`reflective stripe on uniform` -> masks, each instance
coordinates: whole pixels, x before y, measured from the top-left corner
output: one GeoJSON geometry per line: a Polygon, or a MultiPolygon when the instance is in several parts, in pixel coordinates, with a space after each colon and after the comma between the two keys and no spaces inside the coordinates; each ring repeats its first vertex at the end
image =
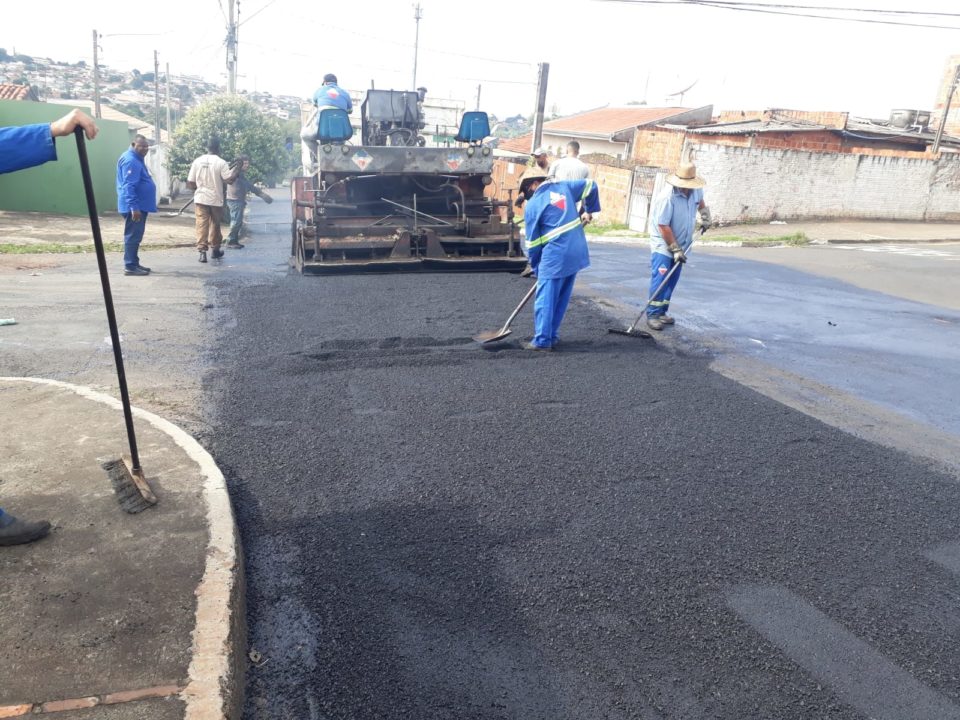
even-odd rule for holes
{"type": "Polygon", "coordinates": [[[556,228],[545,234],[535,239],[528,241],[528,246],[531,248],[546,244],[548,242],[578,226],[581,222],[579,218],[578,218],[560,227],[556,228]]]}
{"type": "Polygon", "coordinates": [[[660,307],[667,306],[669,305],[669,301],[663,301],[655,300],[648,303],[652,307],[660,307]]]}
{"type": "Polygon", "coordinates": [[[592,189],[594,184],[594,180],[586,179],[584,189],[580,199],[581,203],[586,200],[587,196],[592,189]]]}

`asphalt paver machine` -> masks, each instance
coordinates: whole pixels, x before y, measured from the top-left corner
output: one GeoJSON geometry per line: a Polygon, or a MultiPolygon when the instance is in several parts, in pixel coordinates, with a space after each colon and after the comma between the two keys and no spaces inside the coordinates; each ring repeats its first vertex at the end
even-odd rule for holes
{"type": "Polygon", "coordinates": [[[485,196],[485,188],[492,182],[493,150],[484,140],[490,133],[488,116],[481,112],[464,112],[454,146],[426,148],[421,92],[370,89],[360,107],[361,125],[358,139],[346,111],[328,107],[317,112],[317,139],[309,142],[309,162],[304,164],[304,175],[292,180],[292,264],[303,273],[322,274],[373,272],[522,271],[526,264],[510,203],[485,196]]]}

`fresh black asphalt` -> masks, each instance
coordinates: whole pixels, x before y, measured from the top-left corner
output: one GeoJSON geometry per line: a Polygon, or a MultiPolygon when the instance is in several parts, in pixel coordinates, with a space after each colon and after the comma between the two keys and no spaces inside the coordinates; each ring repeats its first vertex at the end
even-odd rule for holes
{"type": "Polygon", "coordinates": [[[862,718],[872,671],[861,658],[879,657],[925,690],[908,717],[933,719],[934,708],[960,706],[960,577],[926,555],[960,538],[956,523],[960,492],[955,480],[922,462],[854,438],[754,393],[708,370],[708,358],[674,353],[655,343],[605,334],[609,322],[591,302],[576,297],[562,330],[563,350],[549,355],[517,348],[532,326],[527,309],[508,342],[487,350],[469,341],[472,334],[499,326],[530,282],[506,275],[403,275],[306,278],[275,273],[215,281],[210,294],[221,309],[206,387],[213,434],[204,440],[227,475],[247,562],[249,643],[263,658],[248,670],[245,719],[329,720],[381,718],[562,720],[612,718],[862,718]],[[789,624],[790,603],[752,619],[743,609],[782,595],[812,609],[801,617],[825,618],[815,637],[834,637],[839,626],[858,642],[824,644],[823,652],[849,654],[815,668],[818,648],[788,646],[805,628],[760,632],[789,624]],[[836,677],[851,666],[865,677],[836,677]]]}

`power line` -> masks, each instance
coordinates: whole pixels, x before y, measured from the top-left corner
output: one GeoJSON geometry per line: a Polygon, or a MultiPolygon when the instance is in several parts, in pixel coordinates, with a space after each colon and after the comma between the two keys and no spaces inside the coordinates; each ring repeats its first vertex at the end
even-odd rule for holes
{"type": "Polygon", "coordinates": [[[252,19],[266,9],[276,2],[276,0],[269,0],[266,4],[249,16],[241,23],[238,25],[241,26],[252,19]]]}
{"type": "MultiPolygon", "coordinates": [[[[709,0],[594,0],[598,2],[612,2],[639,5],[675,5],[707,7],[734,11],[749,12],[817,19],[908,27],[948,30],[960,30],[959,26],[901,22],[893,20],[887,20],[814,14],[775,9],[782,6],[772,4],[716,2],[709,0]]],[[[860,8],[854,11],[882,13],[884,11],[872,11],[860,8]]],[[[948,17],[960,17],[955,14],[942,14],[948,17]]],[[[797,6],[812,9],[813,6],[797,6]]],[[[917,13],[924,16],[928,13],[917,13]]],[[[835,8],[825,8],[831,11],[835,8]]]]}

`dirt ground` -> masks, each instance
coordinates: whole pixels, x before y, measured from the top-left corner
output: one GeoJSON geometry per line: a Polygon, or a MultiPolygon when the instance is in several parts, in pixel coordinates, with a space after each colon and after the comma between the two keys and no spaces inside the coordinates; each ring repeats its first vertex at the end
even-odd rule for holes
{"type": "MultiPolygon", "coordinates": [[[[47,250],[36,248],[39,252],[50,252],[57,245],[92,245],[92,236],[89,218],[85,216],[52,215],[39,213],[0,211],[0,245],[27,246],[52,246],[47,250]]],[[[169,217],[164,213],[177,211],[184,203],[180,202],[175,208],[162,208],[148,217],[144,244],[155,249],[189,246],[194,245],[194,217],[191,207],[178,217],[169,217]]],[[[118,245],[123,243],[123,218],[115,213],[104,213],[100,219],[101,230],[106,246],[118,245]]]]}

